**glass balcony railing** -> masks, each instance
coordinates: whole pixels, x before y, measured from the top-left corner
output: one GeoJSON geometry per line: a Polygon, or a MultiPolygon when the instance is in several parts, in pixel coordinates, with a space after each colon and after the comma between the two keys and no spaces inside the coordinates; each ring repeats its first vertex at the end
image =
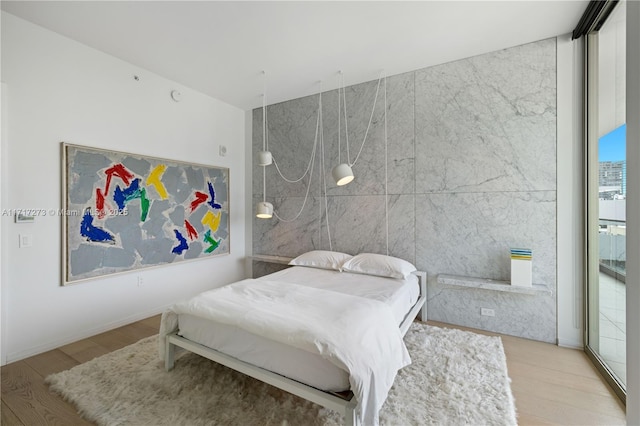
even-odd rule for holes
{"type": "Polygon", "coordinates": [[[626,221],[599,219],[599,267],[600,271],[599,282],[599,354],[602,358],[613,375],[617,377],[620,383],[626,386],[626,286],[626,221]]]}
{"type": "Polygon", "coordinates": [[[626,280],[626,219],[625,215],[626,199],[605,200],[601,199],[600,204],[599,235],[599,262],[600,272],[608,275],[624,283],[626,280]]]}

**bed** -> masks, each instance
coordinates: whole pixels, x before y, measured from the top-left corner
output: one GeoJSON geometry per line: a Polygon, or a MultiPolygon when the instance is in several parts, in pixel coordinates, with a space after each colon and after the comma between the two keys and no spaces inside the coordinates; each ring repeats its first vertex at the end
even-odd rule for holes
{"type": "Polygon", "coordinates": [[[190,300],[178,303],[163,313],[160,334],[159,351],[168,371],[174,367],[176,348],[185,349],[345,415],[346,424],[377,424],[377,412],[385,398],[398,370],[410,362],[402,338],[417,315],[426,320],[426,275],[407,262],[386,256],[367,254],[352,256],[337,252],[313,251],[302,255],[292,261],[292,267],[254,280],[244,280],[204,293],[190,300]]]}

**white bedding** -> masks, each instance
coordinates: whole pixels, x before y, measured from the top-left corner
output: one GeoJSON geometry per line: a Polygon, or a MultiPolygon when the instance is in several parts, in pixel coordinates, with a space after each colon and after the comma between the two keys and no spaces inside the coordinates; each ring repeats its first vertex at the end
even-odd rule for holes
{"type": "Polygon", "coordinates": [[[330,290],[352,295],[377,300],[385,303],[390,306],[398,325],[401,323],[409,309],[415,304],[420,295],[420,290],[417,276],[411,275],[405,280],[396,279],[367,275],[296,266],[257,279],[266,280],[281,281],[330,290]]]}
{"type": "MultiPolygon", "coordinates": [[[[350,388],[348,373],[316,354],[304,351],[248,332],[235,326],[217,323],[194,315],[180,314],[178,318],[180,335],[190,340],[225,353],[239,359],[325,391],[344,391],[350,388]]],[[[401,280],[301,267],[292,267],[258,279],[263,280],[267,279],[295,283],[303,283],[312,287],[328,289],[363,297],[367,297],[387,303],[391,308],[398,325],[402,321],[406,313],[418,300],[420,291],[417,278],[414,274],[406,280],[401,280]]]]}
{"type": "MultiPolygon", "coordinates": [[[[179,303],[162,316],[161,337],[179,327],[179,334],[189,339],[259,366],[325,390],[338,384],[340,390],[351,387],[361,404],[363,419],[368,424],[376,423],[378,410],[384,401],[398,369],[410,362],[397,326],[417,299],[419,291],[416,276],[407,281],[299,267],[295,267],[255,280],[247,280],[205,293],[187,302],[179,303]],[[309,382],[305,376],[311,370],[322,386],[309,382]],[[325,319],[333,318],[337,321],[329,322],[325,319]],[[272,303],[274,298],[279,300],[278,304],[272,303]],[[375,381],[370,375],[375,371],[375,381]]],[[[162,341],[159,349],[162,355],[164,348],[162,341]]]]}

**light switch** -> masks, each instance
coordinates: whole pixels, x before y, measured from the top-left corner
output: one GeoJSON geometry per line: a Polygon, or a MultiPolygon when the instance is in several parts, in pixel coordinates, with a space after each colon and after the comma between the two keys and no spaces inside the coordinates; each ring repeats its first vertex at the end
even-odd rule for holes
{"type": "Polygon", "coordinates": [[[33,235],[31,234],[19,234],[19,248],[27,248],[32,246],[33,242],[33,235]]]}

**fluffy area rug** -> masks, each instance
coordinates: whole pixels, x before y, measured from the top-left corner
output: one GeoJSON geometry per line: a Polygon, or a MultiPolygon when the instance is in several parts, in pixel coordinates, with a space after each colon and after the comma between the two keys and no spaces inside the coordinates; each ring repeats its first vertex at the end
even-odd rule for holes
{"type": "MultiPolygon", "coordinates": [[[[343,418],[338,414],[190,353],[179,357],[173,370],[167,373],[157,357],[157,336],[152,336],[129,346],[46,378],[51,389],[76,405],[80,414],[87,420],[103,425],[336,425],[343,424],[343,418]]],[[[501,339],[453,329],[440,328],[414,322],[405,338],[413,363],[400,371],[380,413],[381,425],[516,425],[516,413],[501,339]]]]}

